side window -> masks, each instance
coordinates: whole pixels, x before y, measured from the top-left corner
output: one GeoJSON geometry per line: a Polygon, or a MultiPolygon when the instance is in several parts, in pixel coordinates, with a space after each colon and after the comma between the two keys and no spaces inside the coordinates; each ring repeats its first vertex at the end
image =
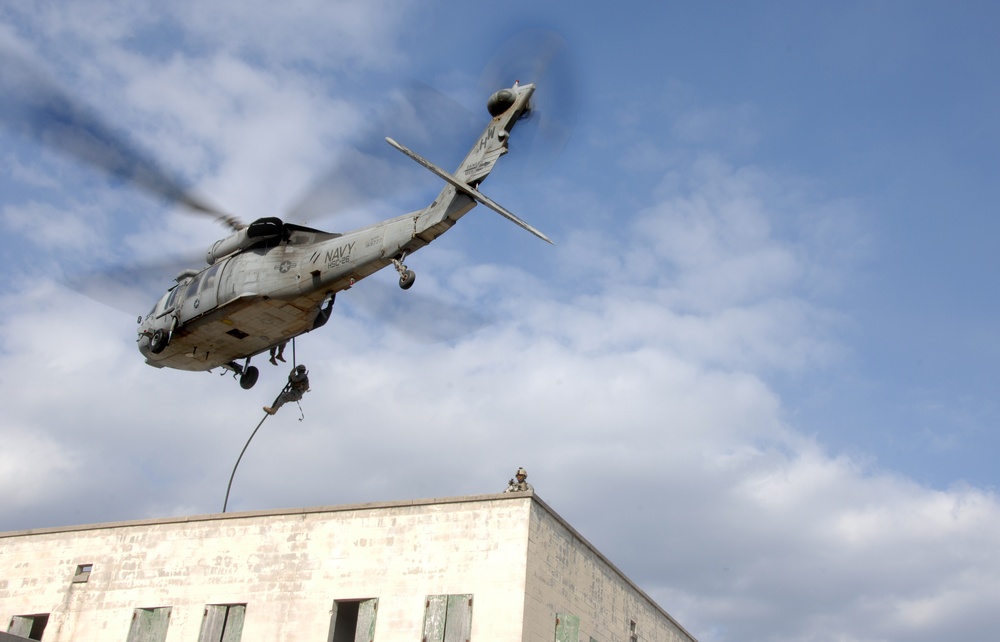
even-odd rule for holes
{"type": "Polygon", "coordinates": [[[93,564],[87,563],[83,564],[77,565],[75,573],[72,580],[73,583],[87,583],[93,570],[93,564]]]}
{"type": "Polygon", "coordinates": [[[41,640],[44,631],[49,619],[49,614],[38,614],[34,615],[13,616],[8,628],[8,632],[14,635],[33,640],[41,640]]]}
{"type": "Polygon", "coordinates": [[[240,642],[242,635],[246,604],[232,604],[230,605],[207,605],[204,614],[200,633],[198,638],[199,642],[240,642]]]}
{"type": "Polygon", "coordinates": [[[201,292],[205,292],[216,287],[216,278],[220,265],[218,262],[210,267],[207,271],[203,273],[201,280],[201,292]]]}
{"type": "Polygon", "coordinates": [[[330,642],[372,642],[374,638],[378,598],[359,600],[336,600],[332,609],[330,634],[328,638],[330,642]]]}
{"type": "Polygon", "coordinates": [[[192,279],[188,286],[185,293],[185,298],[191,298],[195,296],[198,291],[198,287],[201,281],[201,274],[192,279]]]}
{"type": "Polygon", "coordinates": [[[171,607],[159,607],[157,608],[135,608],[127,642],[165,642],[171,607]]]}
{"type": "Polygon", "coordinates": [[[471,628],[473,597],[470,593],[456,595],[436,595],[428,596],[425,603],[425,612],[422,642],[465,642],[471,638],[471,628]]]}

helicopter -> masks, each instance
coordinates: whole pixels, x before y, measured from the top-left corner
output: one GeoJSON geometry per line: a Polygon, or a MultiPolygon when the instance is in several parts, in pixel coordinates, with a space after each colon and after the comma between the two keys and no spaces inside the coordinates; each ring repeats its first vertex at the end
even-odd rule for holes
{"type": "Polygon", "coordinates": [[[399,287],[407,291],[414,283],[416,274],[403,263],[409,255],[435,240],[480,203],[550,244],[550,238],[477,190],[507,150],[510,136],[516,123],[530,113],[535,84],[515,84],[494,92],[486,102],[491,119],[455,172],[451,174],[389,137],[386,142],[443,180],[446,184],[432,203],[420,210],[344,233],[332,233],[284,221],[276,217],[259,218],[244,227],[236,218],[224,217],[235,232],[208,247],[205,268],[181,270],[171,286],[146,315],[138,318],[137,347],[150,366],[191,371],[206,371],[220,367],[232,372],[243,389],[253,388],[260,371],[250,364],[252,357],[277,347],[298,336],[323,326],[329,320],[337,293],[350,288],[369,275],[392,265],[399,274],[399,287]]]}

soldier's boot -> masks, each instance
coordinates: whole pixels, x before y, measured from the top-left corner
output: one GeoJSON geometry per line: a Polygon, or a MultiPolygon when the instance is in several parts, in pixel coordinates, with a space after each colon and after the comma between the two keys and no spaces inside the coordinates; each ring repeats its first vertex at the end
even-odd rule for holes
{"type": "Polygon", "coordinates": [[[264,406],[263,409],[268,415],[272,415],[273,416],[277,411],[277,409],[268,406],[264,406]]]}

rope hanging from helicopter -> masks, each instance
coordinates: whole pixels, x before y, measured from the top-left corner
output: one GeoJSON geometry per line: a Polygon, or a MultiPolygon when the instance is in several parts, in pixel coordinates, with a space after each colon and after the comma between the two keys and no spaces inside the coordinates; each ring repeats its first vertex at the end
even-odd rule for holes
{"type": "Polygon", "coordinates": [[[260,421],[255,428],[244,446],[235,464],[228,483],[222,512],[225,513],[227,508],[232,484],[237,468],[251,441],[269,415],[265,413],[264,417],[260,421]]]}
{"type": "MultiPolygon", "coordinates": [[[[233,482],[238,467],[245,453],[254,437],[267,419],[275,413],[273,412],[268,412],[266,408],[264,415],[252,432],[240,453],[237,459],[230,476],[223,505],[222,512],[226,512],[233,482]]],[[[292,339],[292,356],[293,366],[292,373],[298,372],[299,367],[296,356],[296,344],[294,336],[292,339]]],[[[276,398],[272,405],[279,406],[278,401],[282,395],[292,390],[293,386],[290,375],[288,382],[276,398]]],[[[300,412],[299,422],[304,421],[304,413],[301,406],[300,399],[295,400],[300,412]]]]}
{"type": "MultiPolygon", "coordinates": [[[[298,364],[296,354],[296,344],[295,337],[291,338],[292,346],[292,350],[293,370],[298,370],[298,364]]],[[[300,412],[300,416],[299,420],[301,423],[304,419],[304,412],[301,405],[301,400],[297,398],[296,403],[300,412]]],[[[291,388],[292,385],[290,381],[283,390],[284,393],[291,388]]]]}

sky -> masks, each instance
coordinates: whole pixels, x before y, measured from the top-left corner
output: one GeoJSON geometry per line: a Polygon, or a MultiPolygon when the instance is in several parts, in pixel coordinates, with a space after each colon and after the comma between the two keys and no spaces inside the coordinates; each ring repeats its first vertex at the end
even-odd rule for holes
{"type": "MultiPolygon", "coordinates": [[[[991,640],[1000,624],[1000,504],[998,500],[1000,263],[1000,119],[1000,9],[993,2],[752,2],[493,3],[395,0],[258,2],[80,0],[72,3],[0,1],[0,49],[7,72],[23,64],[82,103],[204,197],[243,218],[302,215],[297,205],[322,177],[344,171],[351,151],[391,136],[446,168],[458,164],[453,138],[468,131],[463,119],[427,122],[428,136],[386,108],[429,87],[472,115],[467,148],[487,121],[482,72],[525,29],[559,34],[567,46],[555,78],[538,88],[538,102],[573,128],[564,148],[546,149],[535,118],[514,129],[510,152],[480,189],[556,241],[551,247],[481,207],[407,262],[418,280],[408,293],[395,288],[395,272],[380,273],[338,297],[330,323],[295,342],[296,357],[310,368],[311,392],[264,423],[235,473],[229,511],[457,496],[500,491],[520,465],[542,498],[702,642],[991,640]]],[[[4,280],[0,287],[0,531],[220,512],[235,459],[287,375],[263,361],[258,386],[246,392],[227,374],[159,370],[146,365],[134,345],[135,322],[171,283],[175,270],[158,268],[159,287],[125,312],[79,294],[79,283],[203,253],[226,229],[81,164],[0,121],[0,224],[4,280]]],[[[393,176],[361,185],[368,199],[308,223],[338,232],[424,207],[442,187],[429,172],[400,191],[393,176]]],[[[413,163],[397,155],[401,178],[413,163]]]]}

